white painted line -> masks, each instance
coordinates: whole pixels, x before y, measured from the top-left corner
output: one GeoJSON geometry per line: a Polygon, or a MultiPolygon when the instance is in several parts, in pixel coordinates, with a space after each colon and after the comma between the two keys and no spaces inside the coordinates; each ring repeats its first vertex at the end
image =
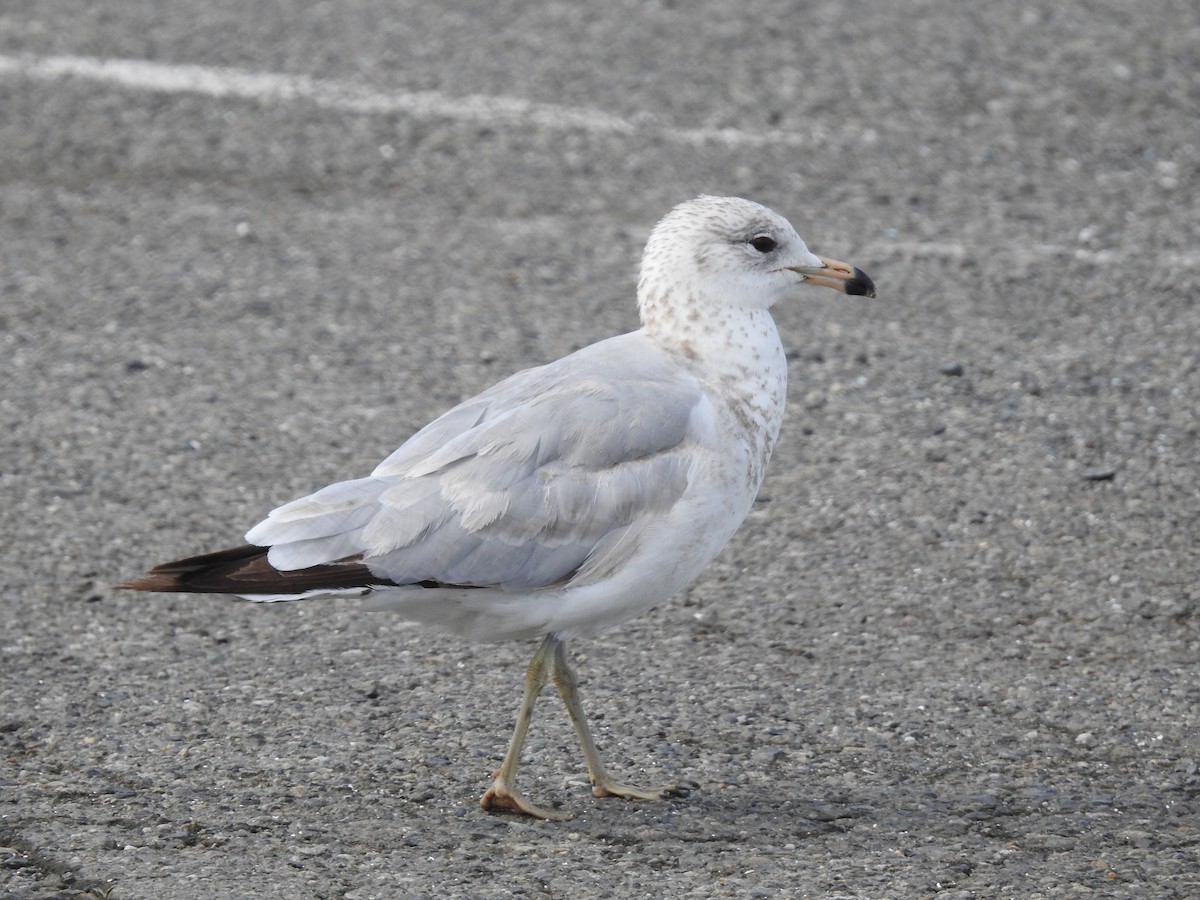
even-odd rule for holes
{"type": "MultiPolygon", "coordinates": [[[[1137,265],[1143,269],[1146,261],[1138,254],[1117,248],[1095,250],[1088,248],[1046,243],[1026,244],[1012,241],[1006,251],[1016,265],[1028,265],[1035,261],[1072,259],[1100,267],[1137,265]]],[[[893,241],[869,243],[862,248],[886,259],[900,259],[906,261],[933,261],[949,263],[966,263],[976,257],[982,249],[958,242],[914,241],[893,241]]],[[[1163,271],[1200,269],[1200,251],[1163,251],[1156,259],[1157,267],[1163,271]]]]}
{"type": "MultiPolygon", "coordinates": [[[[780,131],[751,132],[738,129],[690,129],[677,127],[650,113],[632,120],[589,108],[539,103],[508,96],[476,95],[454,96],[437,91],[385,92],[357,83],[317,79],[301,76],[194,65],[158,63],[144,60],[59,56],[0,56],[0,78],[52,81],[76,79],[134,90],[170,94],[189,94],[266,103],[310,103],[319,107],[369,115],[403,115],[424,121],[453,120],[494,127],[506,127],[613,136],[653,135],[666,142],[691,145],[758,146],[809,146],[818,136],[780,131]]],[[[967,247],[956,242],[896,242],[882,244],[873,249],[889,257],[962,261],[970,255],[967,247]]],[[[1067,255],[1102,266],[1124,262],[1116,251],[1041,245],[1027,248],[1027,255],[1045,258],[1067,255]]],[[[1161,261],[1170,268],[1200,269],[1200,252],[1166,253],[1161,261]]]]}
{"type": "Polygon", "coordinates": [[[670,142],[688,144],[718,144],[730,146],[808,145],[812,138],[797,133],[776,131],[752,132],[736,129],[692,129],[676,127],[651,114],[630,119],[588,108],[539,103],[513,97],[475,94],[455,96],[436,91],[386,92],[356,83],[317,79],[302,76],[183,64],[170,64],[130,59],[106,59],[70,56],[0,56],[0,77],[48,81],[78,79],[136,90],[170,94],[189,94],[272,103],[306,102],[320,107],[370,115],[404,115],[423,120],[453,120],[500,127],[515,127],[621,136],[654,134],[670,142]]]}

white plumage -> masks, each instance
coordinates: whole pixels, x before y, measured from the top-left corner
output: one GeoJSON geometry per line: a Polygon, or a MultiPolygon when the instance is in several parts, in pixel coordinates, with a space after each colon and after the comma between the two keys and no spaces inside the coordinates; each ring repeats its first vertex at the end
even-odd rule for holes
{"type": "Polygon", "coordinates": [[[645,248],[638,287],[641,330],[599,342],[555,362],[515,374],[434,420],[383,461],[370,476],[336,484],[277,508],[246,534],[247,541],[268,551],[240,548],[161,567],[130,587],[148,590],[220,590],[267,601],[349,593],[372,593],[369,605],[476,639],[497,640],[547,635],[531,665],[524,707],[508,756],[483,804],[553,817],[524,800],[513,785],[527,714],[551,667],[581,737],[596,793],[641,797],[660,795],[619,785],[605,775],[582,715],[562,645],[567,638],[609,627],[666,598],[693,580],[727,542],[752,506],[779,430],[785,405],[786,361],[769,307],[805,281],[873,297],[873,285],[858,269],[813,255],[785,219],[758,204],[735,198],[702,197],[674,208],[655,228],[645,248]]]}

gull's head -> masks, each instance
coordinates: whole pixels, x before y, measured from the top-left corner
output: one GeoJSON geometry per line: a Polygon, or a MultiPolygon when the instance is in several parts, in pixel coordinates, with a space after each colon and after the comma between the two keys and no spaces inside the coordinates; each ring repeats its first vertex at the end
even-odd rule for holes
{"type": "Polygon", "coordinates": [[[703,196],[676,206],[654,228],[643,254],[637,297],[644,316],[662,304],[713,305],[722,308],[767,308],[805,282],[827,287],[849,294],[875,297],[874,283],[860,270],[843,262],[813,255],[787,220],[760,204],[739,198],[703,196]]]}

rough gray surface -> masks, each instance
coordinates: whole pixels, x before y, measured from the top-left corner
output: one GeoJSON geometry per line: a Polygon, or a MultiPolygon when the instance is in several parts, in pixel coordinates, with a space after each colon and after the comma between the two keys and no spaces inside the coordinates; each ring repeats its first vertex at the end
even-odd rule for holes
{"type": "Polygon", "coordinates": [[[386,90],[503,95],[651,120],[629,135],[128,90],[91,81],[0,77],[0,508],[4,509],[0,595],[0,884],[6,896],[147,898],[642,897],[1192,897],[1200,893],[1198,537],[1200,533],[1200,139],[1200,9],[1191,1],[957,4],[458,2],[451,11],[410,3],[74,3],[0,4],[0,54],[113,56],[306,75],[386,90]],[[809,294],[777,314],[793,355],[790,413],[760,503],[727,551],[691,591],[577,652],[587,702],[614,773],[697,782],[691,798],[654,805],[597,800],[560,780],[580,767],[561,705],[547,699],[534,725],[526,769],[530,795],[579,812],[566,826],[482,814],[475,805],[505,747],[528,646],[472,646],[341,605],[259,607],[220,599],[117,594],[105,587],[155,562],[231,543],[271,505],[370,467],[430,416],[512,371],[634,325],[633,272],[646,231],[671,204],[701,192],[747,195],[787,214],[816,251],[860,264],[881,288],[876,303],[809,294]],[[675,128],[799,133],[800,144],[688,142],[675,128]]]}

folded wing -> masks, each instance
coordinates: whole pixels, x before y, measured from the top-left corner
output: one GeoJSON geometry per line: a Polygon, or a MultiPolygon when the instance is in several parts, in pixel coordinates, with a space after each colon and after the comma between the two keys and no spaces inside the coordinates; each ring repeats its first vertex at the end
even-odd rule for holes
{"type": "Polygon", "coordinates": [[[698,383],[663,364],[659,351],[635,333],[605,341],[549,365],[521,372],[453,409],[416,434],[365,478],[339,483],[278,508],[246,535],[250,543],[269,547],[268,561],[277,570],[301,570],[353,559],[382,582],[500,588],[514,593],[565,585],[598,559],[630,544],[648,518],[671,507],[687,488],[692,458],[683,450],[695,436],[697,413],[705,402],[698,383]]]}

